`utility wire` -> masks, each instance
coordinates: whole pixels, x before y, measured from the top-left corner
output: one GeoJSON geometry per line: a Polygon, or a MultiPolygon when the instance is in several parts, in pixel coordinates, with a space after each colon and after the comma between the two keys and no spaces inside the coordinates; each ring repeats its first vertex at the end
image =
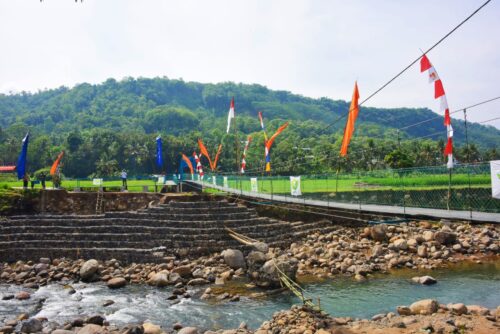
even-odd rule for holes
{"type": "MultiPolygon", "coordinates": [[[[424,52],[422,53],[425,55],[431,51],[440,44],[453,33],[477,13],[492,0],[488,0],[484,3],[466,18],[445,35],[433,45],[424,52]]],[[[377,94],[394,81],[410,68],[423,57],[420,55],[402,70],[394,76],[388,81],[362,101],[359,104],[359,107],[369,100],[377,94]]],[[[342,115],[335,120],[320,131],[320,133],[328,129],[350,113],[351,109],[348,112],[342,115]]]]}

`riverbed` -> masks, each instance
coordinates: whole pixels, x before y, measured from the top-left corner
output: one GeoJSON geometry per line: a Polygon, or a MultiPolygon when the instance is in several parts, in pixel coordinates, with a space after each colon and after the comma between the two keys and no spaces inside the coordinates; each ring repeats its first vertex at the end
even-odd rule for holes
{"type": "MultiPolygon", "coordinates": [[[[287,292],[265,298],[253,299],[243,296],[239,302],[224,302],[205,301],[198,299],[206,287],[189,290],[192,297],[173,301],[167,299],[172,293],[173,288],[159,288],[142,285],[129,285],[119,290],[111,290],[101,283],[76,283],[71,285],[77,291],[73,294],[69,294],[70,289],[60,284],[54,284],[40,288],[32,293],[31,299],[25,301],[13,300],[0,300],[0,320],[11,319],[22,313],[27,313],[31,316],[44,317],[59,323],[96,314],[103,314],[110,323],[120,325],[131,323],[141,323],[148,320],[165,328],[171,328],[174,322],[206,329],[235,328],[243,321],[251,328],[255,329],[264,321],[270,319],[274,312],[288,308],[299,300],[294,296],[287,292]],[[113,305],[103,306],[104,302],[110,300],[114,301],[113,305]]],[[[356,318],[369,318],[376,314],[394,311],[397,305],[408,305],[417,300],[428,298],[437,299],[440,303],[461,302],[468,304],[477,304],[492,308],[500,306],[500,262],[477,264],[466,263],[446,269],[433,270],[430,274],[438,280],[437,285],[425,286],[411,282],[411,276],[427,274],[422,272],[399,270],[389,275],[380,275],[363,282],[356,282],[349,278],[302,283],[308,294],[316,303],[319,296],[322,309],[333,316],[346,316],[356,318]]],[[[14,294],[23,288],[19,286],[0,285],[0,295],[14,294]]]]}

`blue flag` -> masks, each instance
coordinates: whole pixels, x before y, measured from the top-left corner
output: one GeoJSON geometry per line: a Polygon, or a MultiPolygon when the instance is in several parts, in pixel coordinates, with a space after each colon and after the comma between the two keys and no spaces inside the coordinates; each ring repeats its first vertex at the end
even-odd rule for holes
{"type": "Polygon", "coordinates": [[[18,159],[17,166],[16,165],[17,171],[18,179],[23,179],[24,176],[26,172],[27,154],[29,138],[29,132],[28,132],[22,141],[22,149],[20,155],[18,159]]]}
{"type": "Polygon", "coordinates": [[[161,135],[157,135],[159,136],[156,139],[157,149],[156,156],[156,160],[157,166],[161,169],[163,165],[162,150],[162,144],[161,135]]]}

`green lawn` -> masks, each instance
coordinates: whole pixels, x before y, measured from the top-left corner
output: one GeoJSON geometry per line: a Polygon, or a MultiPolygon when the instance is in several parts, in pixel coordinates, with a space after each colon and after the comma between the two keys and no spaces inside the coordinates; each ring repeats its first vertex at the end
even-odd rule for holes
{"type": "MultiPolygon", "coordinates": [[[[148,191],[155,191],[155,181],[151,180],[127,180],[128,187],[128,191],[135,192],[139,192],[143,191],[143,186],[148,186],[148,191]]],[[[61,187],[68,190],[72,190],[77,187],[95,187],[92,180],[63,180],[61,187]]],[[[0,181],[0,188],[8,189],[9,188],[18,188],[23,186],[23,181],[0,181]]],[[[122,184],[122,180],[114,180],[110,181],[104,181],[103,184],[104,187],[116,187],[121,188],[122,184]]],[[[53,186],[52,181],[46,181],[46,188],[52,188],[53,186]]],[[[41,184],[36,184],[34,189],[41,189],[41,184]]]]}

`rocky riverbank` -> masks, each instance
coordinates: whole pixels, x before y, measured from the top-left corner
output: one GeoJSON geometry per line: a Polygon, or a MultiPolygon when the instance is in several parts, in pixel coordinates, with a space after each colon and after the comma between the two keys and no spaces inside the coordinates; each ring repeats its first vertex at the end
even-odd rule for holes
{"type": "Polygon", "coordinates": [[[211,331],[176,323],[170,328],[164,328],[148,321],[141,324],[130,324],[120,327],[110,324],[103,315],[95,315],[85,318],[77,318],[62,324],[55,323],[44,318],[29,318],[24,314],[12,319],[7,320],[0,329],[0,333],[10,334],[14,332],[29,333],[64,334],[163,334],[167,333],[186,334],[277,334],[281,333],[298,334],[350,334],[373,333],[385,334],[408,333],[460,333],[491,334],[500,332],[500,306],[493,310],[477,305],[451,304],[444,305],[435,300],[429,299],[417,301],[408,306],[400,306],[393,312],[375,315],[370,319],[358,319],[333,317],[304,306],[294,306],[289,310],[278,312],[273,315],[272,319],[266,321],[255,331],[250,330],[243,321],[237,329],[211,331]]]}

